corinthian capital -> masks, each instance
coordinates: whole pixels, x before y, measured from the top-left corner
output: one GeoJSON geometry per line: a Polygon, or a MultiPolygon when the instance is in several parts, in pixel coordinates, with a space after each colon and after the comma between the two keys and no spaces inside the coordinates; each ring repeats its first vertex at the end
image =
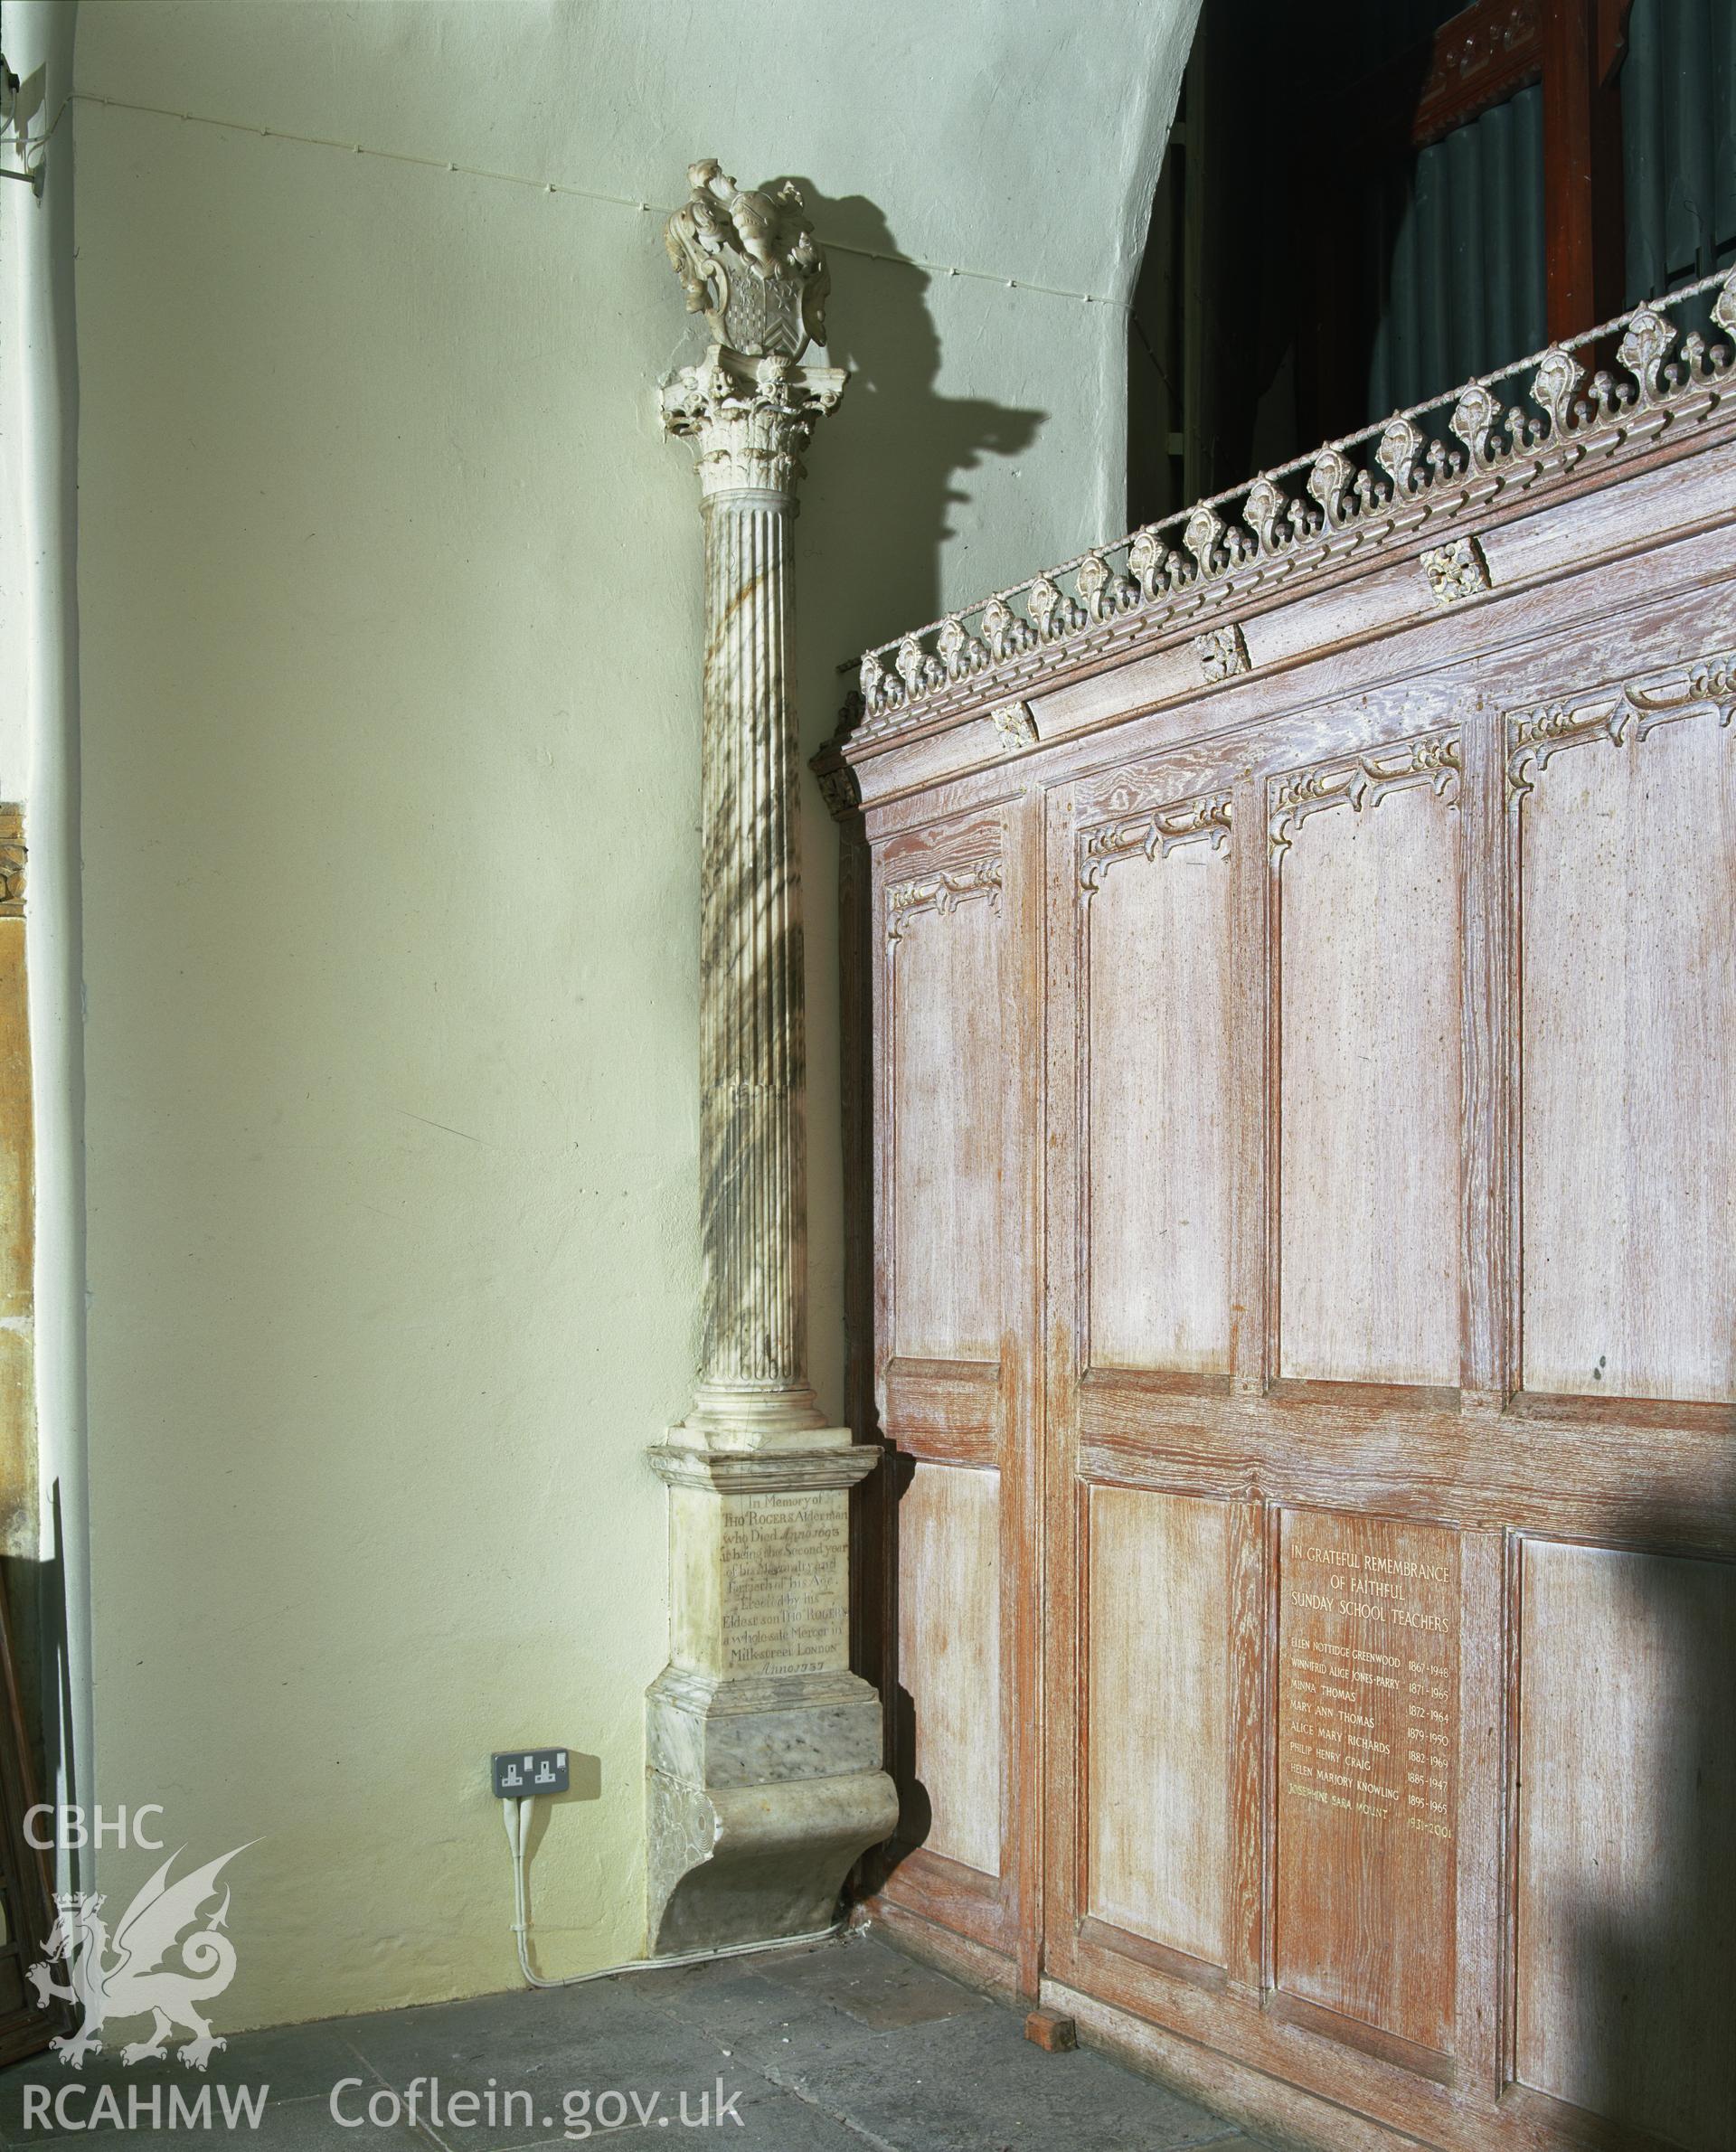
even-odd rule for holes
{"type": "Polygon", "coordinates": [[[722,345],[713,345],[700,365],[681,369],[667,381],[663,391],[663,420],[668,433],[694,444],[703,492],[709,496],[749,489],[792,495],[803,469],[801,456],[817,419],[835,407],[847,378],[842,369],[797,365],[779,354],[750,358],[722,345]]]}

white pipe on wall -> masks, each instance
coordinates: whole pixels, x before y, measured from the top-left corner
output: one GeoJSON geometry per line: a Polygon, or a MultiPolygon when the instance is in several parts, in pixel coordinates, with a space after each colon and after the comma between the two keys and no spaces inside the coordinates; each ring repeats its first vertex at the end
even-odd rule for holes
{"type": "Polygon", "coordinates": [[[31,159],[46,161],[40,200],[23,185],[5,190],[14,287],[7,365],[17,376],[22,582],[17,610],[24,647],[11,674],[24,688],[26,890],[26,947],[35,1139],[35,1373],[42,1545],[46,1586],[42,1615],[43,1707],[53,1800],[89,1798],[93,1786],[86,1458],[84,1157],[76,516],[78,382],[74,327],[71,85],[76,6],[53,0],[13,0],[4,14],[7,60],[26,87],[40,71],[42,96],[29,124],[31,137],[52,137],[31,159]]]}

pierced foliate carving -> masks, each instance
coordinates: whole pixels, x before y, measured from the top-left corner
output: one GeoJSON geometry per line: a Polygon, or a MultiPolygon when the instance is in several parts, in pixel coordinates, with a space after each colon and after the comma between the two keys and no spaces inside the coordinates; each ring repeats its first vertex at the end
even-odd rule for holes
{"type": "Polygon", "coordinates": [[[1154,532],[1147,530],[1138,533],[1130,543],[1128,552],[1128,569],[1137,580],[1140,596],[1145,603],[1151,603],[1160,591],[1178,587],[1182,564],[1180,556],[1162,543],[1154,532]]]}
{"type": "Polygon", "coordinates": [[[1109,569],[1099,553],[1087,555],[1076,571],[1076,585],[1080,599],[1083,601],[1089,618],[1094,620],[1104,618],[1105,595],[1111,580],[1109,569]]]}
{"type": "Polygon", "coordinates": [[[1516,53],[1536,53],[1542,0],[1498,0],[1498,4],[1467,7],[1445,23],[1436,34],[1431,63],[1414,94],[1416,139],[1431,142],[1454,124],[1477,115],[1511,92],[1524,75],[1514,70],[1516,53]]]}
{"type": "Polygon", "coordinates": [[[948,679],[958,679],[980,669],[989,662],[989,655],[985,646],[968,632],[957,618],[949,618],[940,628],[937,639],[938,653],[948,679]]]}
{"type": "Polygon", "coordinates": [[[1162,565],[1166,551],[1152,531],[1142,530],[1131,538],[1127,555],[1129,571],[1136,578],[1142,599],[1148,603],[1155,598],[1163,574],[1162,565]]]}
{"type": "Polygon", "coordinates": [[[1077,590],[1090,621],[1101,621],[1129,609],[1138,602],[1138,590],[1127,576],[1117,573],[1099,552],[1092,552],[1079,564],[1075,579],[1077,590]]]}
{"type": "Polygon", "coordinates": [[[907,636],[900,644],[896,661],[899,676],[903,680],[908,695],[916,696],[930,687],[940,684],[946,676],[945,668],[938,659],[928,655],[916,636],[907,636]]]}
{"type": "Polygon", "coordinates": [[[1255,480],[1243,505],[1243,520],[1254,537],[1257,552],[1270,552],[1288,541],[1292,516],[1297,513],[1297,508],[1269,478],[1255,480]]]}
{"type": "Polygon", "coordinates": [[[1231,557],[1225,543],[1225,528],[1222,519],[1211,507],[1202,505],[1194,511],[1184,528],[1182,543],[1194,561],[1201,577],[1212,575],[1229,564],[1231,557]]]}
{"type": "Polygon", "coordinates": [[[1354,514],[1359,502],[1357,481],[1361,480],[1361,498],[1365,502],[1368,484],[1366,474],[1359,473],[1347,457],[1338,450],[1329,450],[1318,456],[1307,477],[1307,490],[1320,505],[1327,529],[1340,529],[1354,514]]]}
{"type": "Polygon", "coordinates": [[[1570,429],[1575,394],[1584,376],[1583,370],[1566,350],[1554,346],[1543,354],[1531,388],[1532,400],[1548,415],[1550,440],[1564,439],[1570,429]]]}
{"type": "Polygon", "coordinates": [[[1239,625],[1231,624],[1212,628],[1194,637],[1194,647],[1200,659],[1203,675],[1207,683],[1215,683],[1249,671],[1250,663],[1243,631],[1239,625]]]}
{"type": "Polygon", "coordinates": [[[1420,562],[1433,597],[1439,605],[1448,606],[1491,589],[1490,572],[1479,541],[1474,535],[1457,539],[1448,545],[1426,551],[1420,556],[1420,562]]]}
{"type": "Polygon", "coordinates": [[[1477,382],[1464,388],[1448,420],[1452,431],[1466,446],[1473,468],[1486,469],[1497,460],[1500,452],[1495,444],[1495,431],[1501,416],[1499,403],[1486,385],[1477,382]]]}
{"type": "Polygon", "coordinates": [[[1203,505],[1193,512],[1183,529],[1183,544],[1196,566],[1193,580],[1203,580],[1226,571],[1254,551],[1256,542],[1239,524],[1229,524],[1210,506],[1203,505]]]}
{"type": "Polygon", "coordinates": [[[1042,576],[1032,585],[1028,601],[1031,618],[1038,637],[1044,642],[1057,639],[1085,623],[1085,608],[1068,599],[1052,579],[1042,576]]]}
{"type": "Polygon", "coordinates": [[[1675,326],[1650,308],[1643,308],[1632,317],[1617,350],[1618,360],[1638,377],[1641,402],[1648,406],[1662,401],[1670,389],[1679,384],[1680,369],[1666,369],[1665,363],[1678,336],[1675,326]]]}
{"type": "Polygon", "coordinates": [[[1508,714],[1507,773],[1509,798],[1517,798],[1533,788],[1535,777],[1557,753],[1569,747],[1601,741],[1618,748],[1641,741],[1662,725],[1698,717],[1713,717],[1721,728],[1729,729],[1736,716],[1736,652],[1725,652],[1667,670],[1649,673],[1634,681],[1508,714]]]}
{"type": "Polygon", "coordinates": [[[1425,782],[1448,802],[1457,802],[1461,766],[1460,734],[1454,729],[1357,756],[1340,758],[1269,780],[1269,841],[1274,855],[1289,847],[1295,829],[1307,816],[1339,804],[1359,811],[1372,807],[1396,789],[1425,782]]]}
{"type": "Polygon", "coordinates": [[[998,907],[1003,883],[1002,864],[998,857],[989,857],[889,887],[886,893],[887,939],[889,947],[898,942],[910,917],[926,910],[949,915],[961,902],[984,897],[998,907]]]}
{"type": "Polygon", "coordinates": [[[1036,638],[1031,624],[1019,617],[1001,599],[994,599],[985,607],[982,618],[984,637],[993,660],[997,663],[1030,647],[1036,638]]]}
{"type": "Polygon", "coordinates": [[[713,341],[748,357],[780,356],[798,360],[809,343],[825,343],[824,308],[829,288],[828,273],[797,186],[788,179],[775,190],[740,190],[712,157],[689,166],[690,199],[667,221],[665,246],[684,289],[690,312],[703,312],[713,341]]]}
{"type": "MultiPolygon", "coordinates": [[[[895,645],[882,649],[861,736],[868,740],[910,722],[913,701],[958,709],[977,699],[967,679],[976,669],[1004,668],[1003,693],[1055,675],[1071,663],[1074,637],[1092,657],[1149,644],[1200,609],[1202,585],[1235,576],[1239,596],[1271,580],[1323,571],[1344,556],[1343,533],[1370,545],[1428,515],[1431,531],[1505,496],[1529,492],[1594,453],[1605,457],[1656,433],[1655,407],[1698,426],[1729,398],[1736,353],[1697,334],[1678,341],[1668,310],[1716,286],[1711,314],[1719,329],[1736,338],[1736,271],[1639,309],[1626,320],[1618,368],[1586,378],[1577,352],[1590,348],[1590,337],[1543,351],[1531,367],[1525,402],[1502,403],[1523,376],[1518,367],[1329,447],[1115,545],[1097,546],[1076,561],[918,634],[940,672],[912,692],[897,668],[895,645]]],[[[1490,587],[1477,540],[1441,543],[1427,555],[1431,590],[1445,604],[1490,587]]]]}
{"type": "Polygon", "coordinates": [[[1088,894],[1095,890],[1110,866],[1136,856],[1152,860],[1165,856],[1178,845],[1205,840],[1215,853],[1224,848],[1231,829],[1231,794],[1226,790],[1175,802],[1086,831],[1080,843],[1080,877],[1081,887],[1088,894]]]}
{"type": "Polygon", "coordinates": [[[1421,469],[1427,442],[1420,429],[1409,419],[1394,418],[1382,432],[1375,452],[1377,460],[1391,478],[1395,496],[1407,496],[1422,483],[1421,469]]]}
{"type": "Polygon", "coordinates": [[[1034,718],[1028,703],[1020,702],[1001,705],[990,711],[990,718],[1006,750],[1012,752],[1038,744],[1038,732],[1034,718]]]}

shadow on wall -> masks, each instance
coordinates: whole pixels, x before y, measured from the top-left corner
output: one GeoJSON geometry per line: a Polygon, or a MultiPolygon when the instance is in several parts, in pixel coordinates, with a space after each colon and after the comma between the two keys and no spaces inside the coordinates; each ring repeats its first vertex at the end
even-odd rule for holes
{"type": "MultiPolygon", "coordinates": [[[[1561,1640],[1578,1654],[1585,1731],[1573,1771],[1576,1833],[1521,1900],[1521,1965],[1541,1954],[1555,1977],[1554,1996],[1531,2013],[1521,1987],[1518,2074],[1533,2081],[1599,2116],[1650,2133],[1645,2138],[1710,2152],[1736,2144],[1736,2050],[1729,2039],[1728,1947],[1736,1912],[1736,1569],[1728,1559],[1704,1559],[1702,1520],[1663,1504],[1641,1523],[1635,1540],[1659,1552],[1561,1549],[1570,1582],[1544,1609],[1567,1612],[1561,1640]],[[1527,1903],[1534,1907],[1533,1934],[1524,1934],[1527,1903]]],[[[1553,1811],[1561,1783],[1521,1753],[1522,1787],[1553,1811]]]]}
{"type": "MultiPolygon", "coordinates": [[[[928,302],[931,274],[900,261],[863,261],[863,255],[897,255],[898,244],[881,211],[863,195],[830,196],[807,177],[795,175],[824,242],[830,249],[835,293],[828,316],[828,357],[852,373],[849,392],[816,446],[805,494],[801,555],[810,629],[826,636],[831,664],[848,663],[869,647],[934,618],[941,611],[940,554],[955,530],[953,510],[972,499],[955,481],[990,456],[1014,457],[1034,442],[1046,412],[936,392],[942,355],[940,336],[928,302]]],[[[826,713],[806,707],[803,732],[810,746],[829,734],[842,688],[826,713]]]]}
{"type": "MultiPolygon", "coordinates": [[[[958,479],[993,458],[1015,458],[1035,443],[1047,411],[939,393],[942,335],[929,306],[931,273],[898,259],[899,246],[881,211],[863,195],[830,196],[805,175],[794,175],[830,259],[835,294],[828,311],[828,360],[851,371],[848,392],[813,445],[798,540],[803,687],[799,703],[803,758],[831,736],[863,651],[932,620],[943,610],[942,548],[961,533],[953,513],[974,501],[958,479]]],[[[878,1439],[872,1377],[873,1147],[868,1127],[870,1029],[864,1000],[872,933],[859,816],[840,832],[844,891],[839,968],[844,1033],[842,1080],[845,1413],[859,1439],[878,1439]]],[[[853,1609],[854,1665],[878,1684],[882,1673],[875,1635],[880,1620],[897,1632],[896,1562],[886,1559],[912,1464],[894,1453],[853,1499],[857,1573],[884,1579],[884,1602],[853,1609]]],[[[933,1814],[926,1789],[913,1780],[914,1698],[896,1682],[886,1692],[890,1753],[902,1766],[901,1824],[890,1845],[867,1854],[851,1894],[864,1894],[930,1833],[933,1814]]],[[[970,333],[974,305],[981,326],[1006,319],[1006,296],[958,284],[958,303],[942,310],[949,332],[970,333]]],[[[808,867],[810,925],[835,902],[827,873],[808,867]]],[[[966,580],[966,597],[986,596],[994,571],[966,580]]],[[[827,1109],[817,1098],[809,1103],[816,1120],[827,1109]]]]}

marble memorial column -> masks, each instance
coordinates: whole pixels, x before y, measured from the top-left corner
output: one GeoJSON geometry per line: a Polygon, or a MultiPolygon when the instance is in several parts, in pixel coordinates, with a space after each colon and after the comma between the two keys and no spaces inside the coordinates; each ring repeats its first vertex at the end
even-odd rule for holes
{"type": "Polygon", "coordinates": [[[702,363],[678,372],[663,391],[666,429],[693,445],[701,484],[706,605],[703,695],[701,1034],[703,1359],[693,1410],[650,1457],[670,1490],[671,1660],[647,1695],[648,1905],[652,1949],[662,1953],[808,1932],[830,1921],[849,1866],[893,1826],[897,1801],[882,1763],[882,1707],[873,1688],[848,1670],[848,1489],[875,1467],[880,1452],[825,1422],[807,1375],[804,1002],[793,671],[792,530],[802,448],[844,386],[841,371],[797,363],[820,329],[826,271],[795,192],[743,193],[709,161],[692,168],[693,198],[670,223],[670,254],[714,338],[702,363]]]}

